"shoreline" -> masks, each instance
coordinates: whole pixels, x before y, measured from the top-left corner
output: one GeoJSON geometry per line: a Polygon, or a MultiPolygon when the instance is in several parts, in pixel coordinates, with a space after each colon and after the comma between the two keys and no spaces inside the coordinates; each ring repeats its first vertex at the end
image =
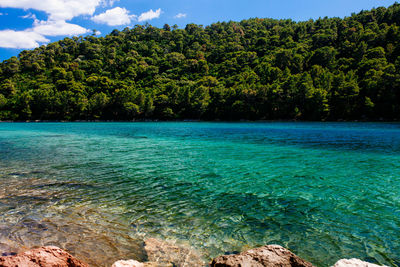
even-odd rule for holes
{"type": "Polygon", "coordinates": [[[15,121],[11,120],[0,120],[0,123],[100,123],[119,123],[123,122],[128,123],[156,122],[196,122],[201,123],[205,122],[212,123],[265,123],[282,122],[305,123],[341,123],[339,122],[347,123],[351,122],[352,123],[399,123],[400,120],[387,120],[383,119],[375,120],[342,120],[344,119],[336,120],[284,120],[286,119],[278,120],[197,120],[193,119],[173,120],[169,120],[153,119],[155,120],[147,119],[142,119],[138,120],[20,120],[15,121]]]}
{"type": "MultiPolygon", "coordinates": [[[[238,267],[242,266],[267,267],[316,267],[312,263],[300,257],[289,250],[279,245],[267,245],[260,247],[254,248],[234,254],[227,254],[218,256],[212,259],[207,262],[202,260],[194,250],[174,244],[170,244],[164,241],[151,238],[144,241],[144,249],[146,252],[146,260],[142,262],[132,259],[118,259],[110,267],[183,267],[187,266],[196,267],[201,267],[205,266],[214,267],[238,267]]],[[[0,266],[5,267],[14,267],[18,266],[33,267],[52,267],[56,266],[65,267],[90,267],[88,263],[64,250],[56,246],[52,245],[48,246],[34,247],[17,254],[0,255],[0,266]]],[[[338,260],[332,267],[389,267],[384,265],[379,265],[354,258],[338,260]]],[[[108,266],[103,263],[102,266],[108,266]]]]}

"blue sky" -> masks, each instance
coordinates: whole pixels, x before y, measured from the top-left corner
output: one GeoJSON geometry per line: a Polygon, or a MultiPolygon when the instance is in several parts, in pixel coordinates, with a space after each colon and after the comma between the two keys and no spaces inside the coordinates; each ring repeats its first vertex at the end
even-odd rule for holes
{"type": "Polygon", "coordinates": [[[237,21],[254,17],[267,18],[290,18],[296,21],[314,19],[321,17],[344,17],[360,11],[380,6],[388,6],[396,2],[387,0],[338,0],[334,1],[318,0],[255,0],[249,1],[223,0],[75,0],[0,0],[0,61],[16,55],[23,49],[30,49],[68,36],[92,34],[94,28],[101,37],[115,29],[122,29],[128,26],[149,23],[160,28],[166,23],[183,27],[189,23],[208,25],[215,22],[232,20],[237,21]]]}

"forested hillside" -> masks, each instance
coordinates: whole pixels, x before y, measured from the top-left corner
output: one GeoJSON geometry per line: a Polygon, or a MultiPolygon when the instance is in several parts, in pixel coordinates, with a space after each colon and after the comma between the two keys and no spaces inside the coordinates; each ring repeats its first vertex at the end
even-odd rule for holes
{"type": "Polygon", "coordinates": [[[223,22],[204,27],[200,25],[188,24],[184,30],[166,25],[161,29],[149,25],[127,28],[122,31],[115,30],[105,37],[92,36],[67,38],[32,50],[21,52],[19,56],[3,61],[0,66],[0,120],[117,120],[150,119],[256,120],[262,119],[334,120],[375,119],[400,120],[400,4],[396,3],[387,9],[382,7],[343,18],[324,18],[302,22],[257,18],[235,22],[223,22]]]}

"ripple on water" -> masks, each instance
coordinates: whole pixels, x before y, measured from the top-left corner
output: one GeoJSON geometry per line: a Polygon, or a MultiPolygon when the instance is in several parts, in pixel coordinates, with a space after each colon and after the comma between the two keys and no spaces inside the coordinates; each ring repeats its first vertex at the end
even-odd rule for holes
{"type": "Polygon", "coordinates": [[[0,251],[15,251],[32,245],[53,244],[65,248],[94,265],[108,264],[119,258],[146,259],[142,242],[149,236],[186,242],[202,252],[205,259],[230,251],[240,251],[247,248],[272,243],[283,245],[318,266],[333,264],[339,258],[355,257],[374,262],[393,266],[400,265],[399,229],[400,225],[400,124],[312,123],[117,123],[106,124],[100,123],[56,124],[0,124],[0,251]]]}
{"type": "Polygon", "coordinates": [[[0,245],[0,253],[5,255],[19,252],[32,247],[47,245],[54,245],[65,249],[93,266],[110,266],[113,262],[122,258],[131,258],[139,260],[145,260],[146,256],[144,252],[142,238],[129,233],[128,226],[117,218],[93,205],[75,202],[76,198],[69,190],[83,189],[88,190],[95,188],[94,186],[71,182],[65,183],[56,183],[50,180],[22,178],[11,175],[7,179],[7,183],[3,185],[0,191],[0,245]]]}

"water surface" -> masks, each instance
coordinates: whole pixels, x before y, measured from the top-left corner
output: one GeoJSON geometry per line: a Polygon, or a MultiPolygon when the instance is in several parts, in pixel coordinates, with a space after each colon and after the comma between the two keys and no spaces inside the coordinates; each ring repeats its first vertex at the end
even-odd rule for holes
{"type": "Polygon", "coordinates": [[[318,266],[332,265],[337,259],[355,257],[372,262],[394,266],[400,266],[400,123],[186,123],[0,123],[0,252],[4,253],[39,245],[56,245],[65,248],[94,265],[106,265],[119,258],[146,259],[142,241],[147,237],[155,237],[189,245],[200,251],[206,260],[223,253],[242,250],[251,247],[275,243],[284,246],[318,266]]]}

